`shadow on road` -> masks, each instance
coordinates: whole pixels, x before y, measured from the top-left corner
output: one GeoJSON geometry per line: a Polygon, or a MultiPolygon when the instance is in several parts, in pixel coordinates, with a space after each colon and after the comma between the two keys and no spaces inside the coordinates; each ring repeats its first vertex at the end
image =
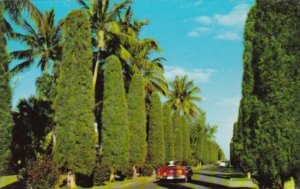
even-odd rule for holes
{"type": "MultiPolygon", "coordinates": [[[[230,189],[230,187],[227,187],[218,185],[205,182],[196,180],[193,180],[189,182],[192,184],[202,186],[214,189],[230,189]]],[[[233,188],[236,189],[248,189],[243,187],[241,188],[233,188]]]]}
{"type": "Polygon", "coordinates": [[[227,174],[229,175],[225,174],[217,174],[201,173],[195,173],[193,174],[200,175],[211,176],[219,178],[227,179],[234,178],[244,178],[246,177],[242,174],[237,173],[235,174],[227,174]]]}
{"type": "Polygon", "coordinates": [[[0,188],[4,189],[18,189],[25,188],[25,186],[23,186],[20,182],[17,182],[13,183],[3,187],[0,188]]]}
{"type": "Polygon", "coordinates": [[[193,189],[193,188],[182,185],[185,182],[175,181],[164,180],[160,180],[155,182],[153,182],[160,186],[165,188],[172,189],[193,189]]]}

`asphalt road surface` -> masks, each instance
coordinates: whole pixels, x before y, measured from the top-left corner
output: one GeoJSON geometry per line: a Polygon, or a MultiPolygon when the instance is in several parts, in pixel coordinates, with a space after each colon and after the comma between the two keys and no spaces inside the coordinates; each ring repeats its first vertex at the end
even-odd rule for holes
{"type": "MultiPolygon", "coordinates": [[[[228,179],[229,171],[231,175],[231,170],[224,168],[210,167],[206,167],[208,168],[205,168],[200,171],[194,171],[194,174],[191,181],[187,183],[183,181],[169,181],[171,180],[163,181],[154,179],[152,182],[141,183],[132,185],[131,186],[126,188],[127,189],[227,189],[231,187],[227,187],[223,186],[215,183],[224,183],[224,181],[229,181],[230,179],[229,177],[228,179]]],[[[234,172],[235,176],[241,173],[235,172],[234,172]]],[[[233,187],[236,188],[242,188],[240,187],[233,187]]]]}

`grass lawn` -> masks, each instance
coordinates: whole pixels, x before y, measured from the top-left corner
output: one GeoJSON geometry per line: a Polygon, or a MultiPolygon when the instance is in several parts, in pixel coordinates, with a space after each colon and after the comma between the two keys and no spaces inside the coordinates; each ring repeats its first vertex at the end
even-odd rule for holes
{"type": "MultiPolygon", "coordinates": [[[[105,181],[105,185],[101,186],[94,186],[90,188],[92,189],[105,189],[120,188],[127,187],[133,184],[138,182],[139,183],[147,182],[152,177],[137,177],[139,178],[131,179],[125,179],[124,181],[106,182],[105,181]]],[[[61,175],[59,179],[58,183],[55,187],[55,189],[67,189],[66,182],[67,176],[65,175],[61,175]]],[[[83,188],[78,186],[78,189],[83,188]]]]}
{"type": "MultiPolygon", "coordinates": [[[[139,178],[131,179],[126,179],[123,181],[109,182],[105,182],[105,185],[103,186],[95,186],[90,189],[107,189],[118,188],[127,187],[137,182],[140,183],[147,182],[152,177],[137,177],[139,178]]],[[[0,188],[10,187],[9,186],[9,185],[18,183],[17,175],[11,175],[9,176],[4,176],[0,177],[0,188]]],[[[66,182],[67,176],[65,175],[61,175],[57,184],[55,187],[55,189],[62,189],[67,188],[66,186],[66,182]]],[[[82,188],[80,187],[79,187],[77,188],[82,188]]]]}
{"type": "Polygon", "coordinates": [[[105,182],[105,185],[103,186],[95,186],[91,188],[93,189],[105,189],[120,188],[127,187],[133,184],[139,182],[137,183],[142,183],[147,182],[152,178],[150,177],[137,177],[139,178],[130,179],[126,179],[123,181],[109,182],[105,182]]]}
{"type": "Polygon", "coordinates": [[[4,187],[14,183],[18,181],[17,176],[15,175],[12,175],[8,176],[1,176],[0,179],[0,188],[4,188],[4,187]]]}

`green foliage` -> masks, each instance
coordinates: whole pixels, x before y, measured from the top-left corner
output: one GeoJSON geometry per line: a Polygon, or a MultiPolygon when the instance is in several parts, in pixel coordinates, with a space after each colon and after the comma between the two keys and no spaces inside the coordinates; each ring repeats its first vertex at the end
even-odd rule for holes
{"type": "Polygon", "coordinates": [[[149,115],[149,121],[148,142],[148,163],[155,168],[159,166],[159,165],[163,165],[165,161],[165,151],[164,136],[163,117],[162,108],[159,95],[157,93],[153,93],[151,97],[151,103],[149,115]]]}
{"type": "Polygon", "coordinates": [[[110,171],[109,167],[105,166],[101,166],[101,164],[97,163],[94,168],[93,175],[93,185],[95,186],[99,186],[104,185],[104,182],[109,180],[110,175],[110,171]]]}
{"type": "Polygon", "coordinates": [[[199,156],[200,150],[202,150],[203,149],[198,146],[197,145],[200,139],[202,133],[200,132],[203,131],[204,131],[206,119],[206,113],[202,110],[200,108],[200,113],[199,115],[191,125],[190,134],[191,152],[192,157],[195,159],[196,159],[200,160],[198,156],[199,156]]]}
{"type": "Polygon", "coordinates": [[[210,124],[206,124],[205,128],[207,136],[209,140],[215,140],[215,133],[217,132],[218,126],[216,125],[211,126],[210,124]]]}
{"type": "Polygon", "coordinates": [[[172,116],[170,108],[168,104],[164,104],[163,107],[163,116],[164,134],[165,152],[165,157],[166,161],[174,160],[175,156],[174,141],[174,132],[173,127],[172,116]]]}
{"type": "Polygon", "coordinates": [[[190,159],[190,137],[189,133],[190,131],[190,127],[185,117],[183,115],[181,118],[182,138],[182,144],[183,148],[182,155],[182,160],[187,161],[191,160],[190,159]]]}
{"type": "Polygon", "coordinates": [[[59,172],[53,161],[52,161],[48,159],[40,159],[38,160],[29,162],[25,169],[22,170],[20,174],[20,180],[26,187],[27,188],[39,189],[50,188],[54,188],[55,185],[59,177],[59,172]]]}
{"type": "Polygon", "coordinates": [[[206,136],[205,132],[204,127],[201,126],[198,131],[199,133],[199,137],[198,135],[196,145],[194,151],[195,149],[195,155],[196,159],[197,159],[201,162],[205,162],[205,153],[204,149],[205,149],[206,136]]]}
{"type": "Polygon", "coordinates": [[[173,126],[175,138],[173,139],[175,140],[174,143],[175,159],[178,160],[182,160],[183,156],[183,144],[182,123],[180,114],[179,110],[178,110],[173,113],[173,126]]]}
{"type": "Polygon", "coordinates": [[[9,85],[9,81],[10,77],[8,70],[9,58],[6,50],[6,46],[5,34],[3,33],[4,29],[3,12],[3,6],[0,2],[0,100],[0,140],[0,175],[6,171],[8,167],[9,158],[11,157],[10,147],[11,141],[11,131],[13,124],[13,120],[11,114],[11,90],[9,85]]]}
{"type": "Polygon", "coordinates": [[[128,109],[129,131],[129,161],[131,165],[142,166],[146,159],[147,150],[146,135],[146,119],[145,94],[142,76],[136,73],[132,78],[129,89],[128,96],[128,109]]]}
{"type": "Polygon", "coordinates": [[[59,167],[63,167],[76,173],[87,175],[91,174],[95,163],[96,155],[95,145],[96,143],[96,134],[94,128],[94,118],[93,114],[94,98],[92,87],[92,75],[91,71],[92,61],[91,31],[88,16],[82,11],[79,10],[70,12],[65,20],[63,34],[65,41],[63,49],[63,55],[60,67],[59,76],[57,86],[57,93],[54,104],[56,127],[55,131],[56,135],[56,142],[54,145],[54,159],[59,167]]]}
{"type": "Polygon", "coordinates": [[[258,0],[256,6],[252,8],[248,16],[245,29],[245,37],[243,89],[243,96],[240,107],[237,125],[234,132],[232,148],[233,158],[237,165],[245,171],[258,171],[259,179],[261,188],[278,188],[282,187],[283,181],[287,179],[293,174],[296,161],[294,157],[299,157],[299,151],[295,152],[297,129],[299,127],[297,107],[297,95],[299,94],[300,66],[300,40],[299,36],[300,26],[299,22],[300,16],[300,4],[296,1],[266,1],[258,0]]]}
{"type": "MultiPolygon", "coordinates": [[[[55,13],[53,9],[49,11],[41,12],[32,5],[32,9],[30,12],[36,15],[32,16],[30,21],[23,19],[22,27],[25,32],[21,33],[15,33],[16,39],[25,44],[25,49],[15,51],[11,52],[11,58],[20,60],[20,63],[10,70],[14,73],[18,73],[32,65],[37,61],[37,66],[41,68],[42,71],[47,74],[51,65],[53,61],[60,60],[62,52],[62,48],[60,42],[62,21],[55,25],[55,13]]],[[[22,3],[26,2],[31,3],[29,0],[26,0],[22,3]]],[[[11,8],[14,9],[15,7],[11,8]]]]}
{"type": "Polygon", "coordinates": [[[154,167],[148,164],[145,164],[142,168],[142,175],[145,176],[152,176],[153,175],[153,171],[154,167]]]}
{"type": "Polygon", "coordinates": [[[127,100],[126,102],[124,83],[121,65],[119,59],[115,56],[111,56],[106,59],[105,63],[104,76],[104,96],[103,101],[102,124],[101,132],[102,138],[101,137],[102,155],[102,165],[110,167],[113,171],[118,170],[122,171],[123,168],[127,167],[129,160],[129,138],[128,117],[128,113],[127,100]]]}
{"type": "Polygon", "coordinates": [[[51,134],[52,127],[54,126],[53,117],[54,112],[51,107],[51,103],[35,97],[32,97],[27,100],[25,99],[21,100],[17,106],[17,110],[13,113],[14,125],[12,131],[12,143],[11,148],[12,152],[11,165],[13,170],[17,172],[17,171],[25,166],[29,160],[35,160],[43,155],[50,154],[52,150],[49,145],[43,145],[47,139],[47,135],[51,134]]]}
{"type": "Polygon", "coordinates": [[[171,83],[171,89],[169,93],[169,99],[166,103],[170,104],[171,108],[175,110],[178,110],[188,118],[191,119],[195,118],[200,112],[200,110],[196,104],[196,103],[201,101],[202,99],[196,95],[200,93],[201,92],[200,88],[194,86],[193,81],[189,81],[187,75],[186,75],[182,77],[176,76],[175,80],[171,83]]]}

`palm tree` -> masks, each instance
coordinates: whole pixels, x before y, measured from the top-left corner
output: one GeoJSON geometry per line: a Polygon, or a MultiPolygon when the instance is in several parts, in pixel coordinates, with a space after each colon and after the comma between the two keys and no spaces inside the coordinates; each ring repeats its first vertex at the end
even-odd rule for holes
{"type": "Polygon", "coordinates": [[[205,131],[209,140],[214,140],[215,138],[215,133],[217,133],[218,127],[217,125],[213,125],[207,124],[205,127],[205,131]]]}
{"type": "Polygon", "coordinates": [[[147,20],[138,21],[140,20],[132,20],[133,16],[131,7],[128,7],[122,19],[120,19],[120,25],[123,32],[137,39],[137,43],[133,45],[126,46],[132,54],[132,59],[131,57],[129,68],[130,66],[130,76],[138,72],[143,76],[144,80],[147,97],[151,96],[152,92],[156,91],[160,91],[162,94],[167,95],[168,91],[168,82],[164,76],[164,71],[161,62],[166,60],[165,58],[159,57],[151,60],[149,55],[153,52],[161,52],[161,49],[155,40],[151,38],[139,39],[139,34],[141,30],[144,26],[148,24],[147,20]]]}
{"type": "Polygon", "coordinates": [[[181,77],[177,76],[176,76],[175,80],[171,83],[171,89],[169,93],[169,99],[167,102],[174,110],[178,110],[190,119],[194,118],[199,114],[200,110],[196,104],[196,103],[201,101],[202,99],[195,95],[201,93],[200,88],[194,86],[193,81],[188,81],[188,76],[186,75],[181,77]]]}
{"type": "MultiPolygon", "coordinates": [[[[23,10],[27,10],[31,18],[35,18],[36,17],[40,14],[38,10],[31,1],[32,0],[15,0],[11,1],[1,1],[0,3],[3,3],[4,7],[4,9],[8,14],[8,15],[13,22],[19,24],[20,24],[21,20],[21,15],[23,10]]],[[[7,19],[4,19],[4,23],[5,27],[4,29],[8,37],[14,38],[15,37],[14,32],[11,25],[11,21],[10,23],[7,19]]]]}
{"type": "Polygon", "coordinates": [[[131,0],[125,0],[118,4],[116,4],[109,10],[110,0],[92,0],[89,4],[82,0],[77,0],[81,5],[83,9],[87,10],[90,17],[91,24],[93,37],[92,42],[96,50],[94,53],[94,60],[95,64],[93,76],[93,84],[94,88],[96,85],[99,69],[99,64],[101,63],[103,64],[106,57],[113,54],[117,55],[120,59],[126,62],[131,59],[131,53],[125,48],[124,44],[129,44],[133,45],[135,42],[135,38],[128,35],[122,32],[120,28],[120,23],[118,22],[118,18],[123,10],[131,4],[131,0]]]}
{"type": "Polygon", "coordinates": [[[150,39],[144,39],[139,41],[139,46],[132,51],[134,55],[132,58],[131,65],[131,70],[132,74],[136,73],[137,72],[141,74],[143,76],[145,85],[146,93],[150,98],[151,94],[155,91],[158,91],[165,95],[169,94],[168,93],[168,82],[164,76],[164,71],[161,62],[165,60],[164,58],[160,57],[154,59],[150,59],[149,56],[153,51],[159,51],[160,49],[156,42],[154,40],[150,39]]]}
{"type": "Polygon", "coordinates": [[[16,59],[20,59],[23,61],[15,66],[11,71],[15,73],[21,72],[24,68],[28,68],[31,64],[32,65],[37,59],[38,65],[44,73],[48,73],[48,68],[50,63],[54,61],[60,60],[61,56],[61,51],[62,47],[60,44],[61,30],[62,22],[59,22],[57,26],[55,26],[54,21],[55,15],[54,10],[47,11],[43,14],[39,12],[38,16],[34,18],[34,22],[36,26],[32,26],[30,23],[25,20],[22,21],[21,26],[26,30],[26,34],[16,33],[16,38],[22,42],[24,42],[29,48],[12,52],[11,53],[12,58],[16,59]]]}

